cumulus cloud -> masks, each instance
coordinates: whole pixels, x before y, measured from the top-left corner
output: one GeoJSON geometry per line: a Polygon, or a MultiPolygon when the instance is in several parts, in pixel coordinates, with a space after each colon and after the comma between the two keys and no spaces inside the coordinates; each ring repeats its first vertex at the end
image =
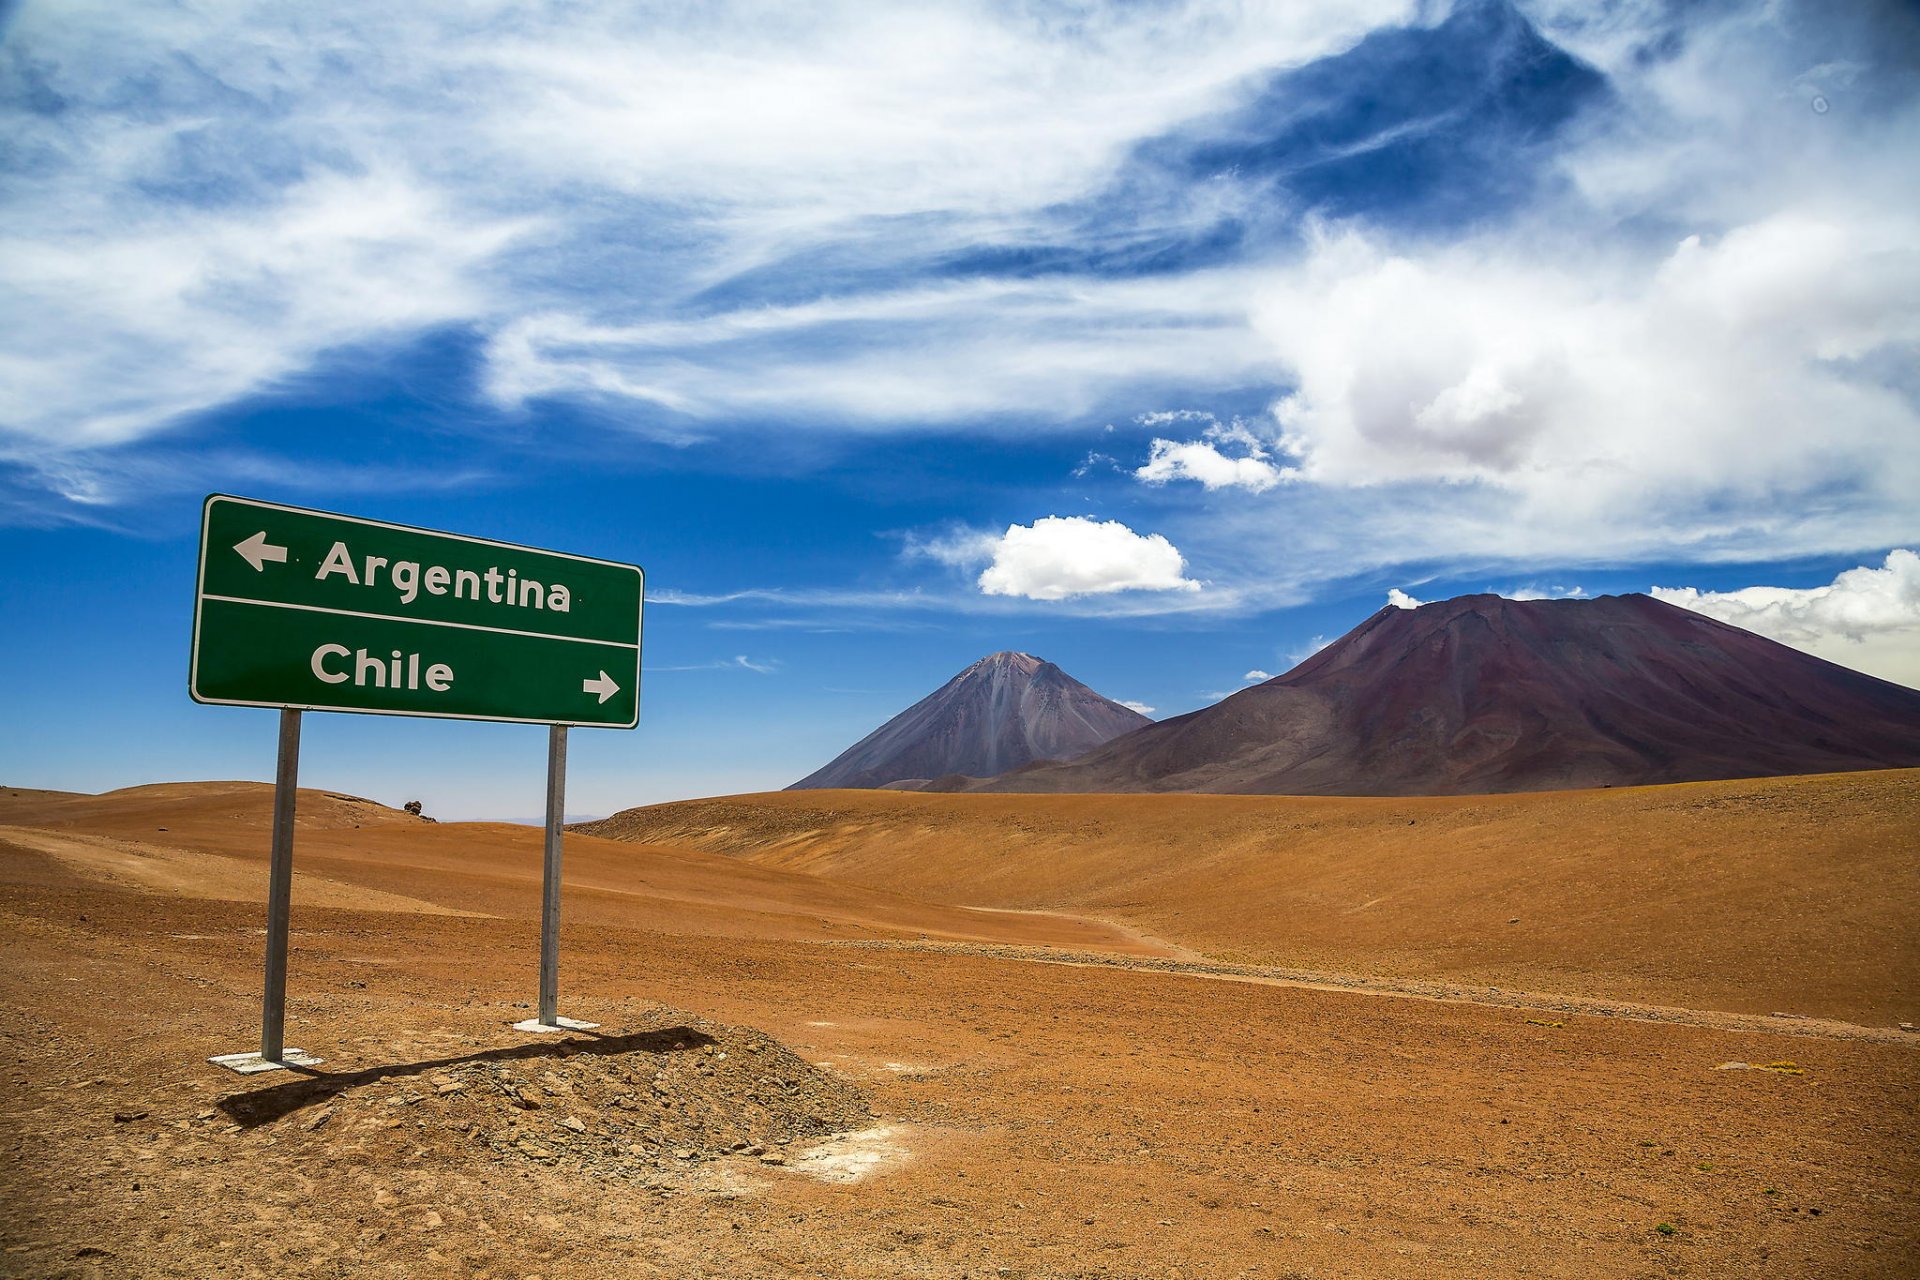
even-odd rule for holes
{"type": "Polygon", "coordinates": [[[1245,673],[1241,679],[1248,682],[1261,682],[1274,678],[1272,673],[1256,668],[1245,673]]]}
{"type": "Polygon", "coordinates": [[[1802,589],[1755,586],[1728,592],[1702,592],[1694,588],[1653,587],[1651,593],[1657,598],[1787,642],[1803,642],[1838,636],[1858,641],[1872,634],[1920,629],[1920,556],[1910,549],[1894,549],[1880,567],[1862,566],[1842,572],[1829,585],[1802,589]]]}
{"type": "Polygon", "coordinates": [[[1119,700],[1119,704],[1141,715],[1151,717],[1156,709],[1154,706],[1131,700],[1119,700]]]}
{"type": "Polygon", "coordinates": [[[1758,524],[1778,526],[1781,491],[1813,498],[1843,487],[1880,512],[1920,480],[1920,411],[1869,359],[1920,347],[1920,215],[1849,207],[1835,198],[1823,208],[1787,209],[1718,233],[1686,235],[1652,262],[1579,259],[1555,249],[1537,255],[1507,240],[1472,242],[1418,254],[1391,249],[1361,230],[1325,231],[1300,266],[1274,285],[1256,320],[1293,368],[1298,387],[1275,407],[1284,449],[1303,478],[1323,485],[1439,484],[1500,490],[1518,504],[1524,525],[1645,514],[1691,534],[1696,521],[1723,523],[1729,507],[1758,524]]]}
{"type": "Polygon", "coordinates": [[[1161,534],[1138,534],[1119,521],[1097,521],[1090,518],[1047,516],[1028,526],[1012,525],[991,545],[991,564],[979,574],[977,585],[984,594],[1049,601],[1126,591],[1198,591],[1201,584],[1185,577],[1186,563],[1180,552],[1161,534]]]}
{"type": "Polygon", "coordinates": [[[1894,549],[1879,567],[1863,566],[1843,571],[1829,584],[1812,588],[1748,587],[1732,591],[1704,592],[1694,588],[1653,587],[1650,594],[1668,603],[1687,608],[1849,666],[1910,685],[1920,686],[1920,556],[1910,549],[1894,549]]]}
{"type": "Polygon", "coordinates": [[[1516,214],[1451,236],[1409,235],[1359,221],[1319,223],[1301,255],[1255,287],[1254,324],[1272,340],[1295,385],[1275,403],[1280,458],[1323,509],[1373,515],[1348,527],[1353,552],[1387,564],[1428,555],[1599,562],[1643,555],[1763,559],[1900,541],[1914,536],[1912,496],[1920,479],[1920,171],[1887,160],[1920,147],[1920,99],[1888,50],[1914,38],[1908,19],[1792,4],[1682,10],[1656,5],[1606,8],[1544,0],[1527,7],[1549,34],[1605,70],[1614,91],[1607,109],[1555,161],[1560,182],[1516,214]],[[1371,502],[1334,507],[1325,494],[1374,494],[1371,502]]]}
{"type": "Polygon", "coordinates": [[[1388,605],[1395,608],[1409,610],[1418,608],[1427,603],[1418,599],[1398,588],[1391,588],[1387,594],[1388,605]]]}
{"type": "Polygon", "coordinates": [[[1267,444],[1239,419],[1221,424],[1209,414],[1189,412],[1144,414],[1137,420],[1149,426],[1196,419],[1208,421],[1200,439],[1183,441],[1157,437],[1151,441],[1149,460],[1133,474],[1146,483],[1158,485],[1181,479],[1197,481],[1206,489],[1241,488],[1258,493],[1275,487],[1292,474],[1272,464],[1267,444]]]}

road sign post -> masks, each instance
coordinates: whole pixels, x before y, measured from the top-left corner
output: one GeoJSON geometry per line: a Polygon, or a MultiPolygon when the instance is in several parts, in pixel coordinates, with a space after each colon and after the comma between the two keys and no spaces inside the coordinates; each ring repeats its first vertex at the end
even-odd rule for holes
{"type": "Polygon", "coordinates": [[[188,692],[199,703],[281,708],[260,1052],[212,1059],[237,1070],[255,1071],[319,1060],[284,1047],[283,1030],[294,816],[301,712],[315,710],[538,723],[549,725],[547,808],[543,847],[542,936],[538,1017],[517,1025],[532,1031],[592,1026],[558,1016],[558,940],[568,726],[631,728],[637,725],[644,574],[637,566],[214,494],[204,503],[188,692]]]}
{"type": "Polygon", "coordinates": [[[558,991],[558,966],[567,745],[567,726],[555,725],[550,728],[546,818],[544,833],[540,965],[537,1016],[514,1024],[519,1031],[544,1032],[573,1029],[590,1030],[599,1025],[560,1016],[557,1011],[558,991]]]}
{"type": "Polygon", "coordinates": [[[214,1056],[210,1061],[246,1075],[289,1065],[316,1066],[323,1061],[301,1049],[284,1047],[284,1019],[294,830],[301,717],[298,709],[281,709],[270,861],[260,1049],[257,1053],[240,1053],[214,1056]]]}

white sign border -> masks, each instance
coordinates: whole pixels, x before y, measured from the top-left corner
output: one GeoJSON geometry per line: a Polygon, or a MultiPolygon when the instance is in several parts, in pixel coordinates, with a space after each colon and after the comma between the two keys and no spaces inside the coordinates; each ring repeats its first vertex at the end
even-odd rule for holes
{"type": "MultiPolygon", "coordinates": [[[[194,580],[195,598],[188,678],[188,695],[197,704],[489,722],[632,730],[638,727],[642,665],[641,660],[646,582],[646,571],[639,565],[443,531],[214,492],[203,499],[199,549],[194,580]],[[635,698],[633,719],[624,724],[601,721],[562,720],[346,706],[317,703],[291,703],[217,698],[204,695],[198,689],[202,605],[207,597],[205,585],[211,506],[218,500],[253,508],[324,517],[358,525],[445,538],[458,542],[495,547],[633,571],[640,578],[640,596],[633,653],[635,698]]],[[[586,637],[543,636],[539,638],[627,648],[627,642],[594,640],[586,637]]],[[[431,621],[381,614],[382,620],[430,626],[431,621]]],[[[351,611],[315,610],[355,617],[351,611]]],[[[271,606],[272,602],[245,602],[271,606]]]]}

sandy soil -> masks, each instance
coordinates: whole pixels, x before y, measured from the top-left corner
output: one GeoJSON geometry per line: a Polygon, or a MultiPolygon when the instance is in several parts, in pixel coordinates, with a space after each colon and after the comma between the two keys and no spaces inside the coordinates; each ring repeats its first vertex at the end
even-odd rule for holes
{"type": "MultiPolygon", "coordinates": [[[[505,1025],[526,1015],[537,957],[537,832],[502,826],[434,826],[349,798],[305,797],[295,902],[289,1039],[327,1058],[318,1070],[243,1079],[204,1064],[206,1055],[249,1047],[256,1022],[261,913],[233,866],[264,873],[266,788],[145,787],[97,798],[0,791],[0,864],[0,1273],[9,1276],[981,1277],[1898,1276],[1920,1274],[1914,1199],[1920,1043],[1874,1019],[1726,1021],[1760,993],[1758,965],[1692,988],[1669,966],[1670,1020],[1622,1016],[1593,981],[1577,997],[1510,978],[1493,1004],[1467,973],[1341,979],[1189,954],[1098,922],[977,911],[702,851],[570,838],[563,1011],[603,1023],[600,1032],[528,1038],[505,1025]]],[[[1872,797],[1820,812],[1876,831],[1884,813],[1872,797]]],[[[1051,830],[1058,798],[928,797],[1036,806],[1030,825],[1051,830]]],[[[1806,838],[1798,806],[1785,805],[1772,832],[1782,847],[1806,838]]]]}
{"type": "Polygon", "coordinates": [[[696,846],[749,861],[945,902],[1066,912],[1106,918],[1219,959],[1303,969],[1464,982],[1758,1013],[1789,1012],[1886,1025],[1920,1018],[1920,769],[1539,794],[1401,799],[1240,796],[957,796],[888,792],[798,792],[696,801],[629,811],[587,829],[634,840],[696,846]]]}

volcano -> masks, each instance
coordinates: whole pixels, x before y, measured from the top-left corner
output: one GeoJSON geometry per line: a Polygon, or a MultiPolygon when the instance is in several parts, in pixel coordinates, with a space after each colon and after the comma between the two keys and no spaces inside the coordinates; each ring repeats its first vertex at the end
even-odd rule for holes
{"type": "Polygon", "coordinates": [[[787,789],[874,788],[900,783],[918,784],[952,775],[990,776],[1039,761],[1072,759],[1116,737],[1152,723],[1148,718],[1099,694],[1052,663],[1022,652],[997,652],[972,664],[936,691],[869,734],[815,773],[787,789]]]}
{"type": "Polygon", "coordinates": [[[1408,609],[1385,607],[1342,638],[1277,678],[1234,694],[1214,706],[1140,729],[1067,764],[1026,768],[985,782],[943,783],[943,789],[1054,792],[1203,792],[1326,795],[1447,795],[1618,786],[1920,765],[1920,693],[1834,664],[1687,610],[1636,594],[1592,599],[1517,601],[1477,594],[1408,609]]]}

